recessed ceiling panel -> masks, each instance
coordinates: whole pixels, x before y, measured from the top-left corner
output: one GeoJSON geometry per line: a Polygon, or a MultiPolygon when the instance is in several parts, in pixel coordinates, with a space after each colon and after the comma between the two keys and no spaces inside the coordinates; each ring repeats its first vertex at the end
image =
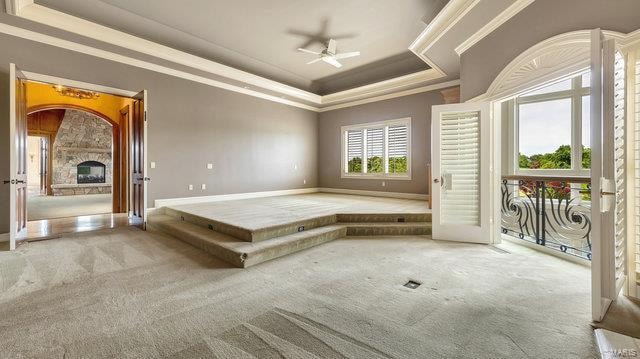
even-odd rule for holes
{"type": "Polygon", "coordinates": [[[325,92],[349,88],[428,68],[415,59],[409,59],[406,49],[444,5],[447,0],[335,0],[313,1],[285,0],[237,0],[231,1],[193,0],[171,1],[141,0],[35,0],[39,4],[181,50],[265,77],[307,90],[325,92]],[[338,51],[361,51],[360,56],[342,60],[343,67],[339,69],[322,62],[306,65],[315,56],[297,51],[300,46],[320,52],[329,37],[337,40],[338,51]]]}

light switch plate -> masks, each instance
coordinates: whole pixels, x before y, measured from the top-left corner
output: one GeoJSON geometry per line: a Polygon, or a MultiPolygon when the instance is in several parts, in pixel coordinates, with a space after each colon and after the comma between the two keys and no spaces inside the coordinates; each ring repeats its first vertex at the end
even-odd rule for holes
{"type": "Polygon", "coordinates": [[[189,184],[188,186],[188,190],[191,191],[193,191],[194,187],[192,184],[189,184]]]}
{"type": "Polygon", "coordinates": [[[201,184],[201,190],[206,190],[206,184],[201,184]]]}
{"type": "Polygon", "coordinates": [[[208,163],[207,165],[207,169],[213,169],[213,163],[208,163]]]}
{"type": "Polygon", "coordinates": [[[155,169],[156,167],[156,162],[150,162],[150,165],[151,169],[155,169]]]}

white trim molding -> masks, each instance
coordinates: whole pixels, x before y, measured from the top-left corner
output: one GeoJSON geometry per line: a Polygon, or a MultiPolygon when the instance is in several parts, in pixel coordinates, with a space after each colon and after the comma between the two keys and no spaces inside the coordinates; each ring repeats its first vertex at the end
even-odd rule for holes
{"type": "Polygon", "coordinates": [[[22,72],[29,81],[39,82],[49,84],[58,84],[70,87],[93,91],[126,97],[133,97],[139,93],[139,91],[132,91],[119,89],[111,87],[93,84],[47,75],[24,71],[22,72]]]}
{"type": "MultiPolygon", "coordinates": [[[[334,106],[338,108],[347,107],[386,98],[405,96],[406,91],[422,92],[424,88],[434,81],[444,76],[443,72],[427,60],[432,68],[406,75],[322,96],[206,59],[67,14],[35,3],[31,0],[5,0],[10,14],[97,40],[175,63],[248,85],[240,86],[178,70],[104,50],[5,24],[0,24],[0,32],[11,35],[110,60],[190,80],[236,92],[272,101],[317,112],[327,111],[334,106]]],[[[439,16],[441,23],[445,17],[439,16]]],[[[450,29],[437,28],[441,31],[450,29]]]]}
{"type": "Polygon", "coordinates": [[[443,77],[446,75],[434,62],[425,55],[426,51],[430,49],[432,45],[436,43],[440,38],[454,26],[470,11],[481,1],[479,0],[450,0],[445,6],[418,37],[409,47],[409,49],[443,77]]]}
{"type": "Polygon", "coordinates": [[[455,48],[455,51],[459,56],[506,22],[532,3],[535,1],[533,0],[517,0],[488,23],[455,48]]]}
{"type": "MultiPolygon", "coordinates": [[[[579,30],[553,36],[534,45],[513,59],[495,78],[485,93],[469,100],[466,102],[489,101],[500,101],[517,96],[525,91],[532,90],[559,79],[573,76],[589,68],[590,54],[590,30],[579,30]]],[[[623,50],[630,48],[636,44],[640,43],[640,29],[628,34],[610,31],[603,31],[606,38],[616,38],[623,50]]]]}
{"type": "Polygon", "coordinates": [[[389,94],[383,95],[352,101],[346,103],[325,107],[320,108],[318,112],[325,112],[343,108],[391,99],[421,93],[448,88],[460,85],[460,79],[420,87],[403,91],[393,92],[389,94]]]}

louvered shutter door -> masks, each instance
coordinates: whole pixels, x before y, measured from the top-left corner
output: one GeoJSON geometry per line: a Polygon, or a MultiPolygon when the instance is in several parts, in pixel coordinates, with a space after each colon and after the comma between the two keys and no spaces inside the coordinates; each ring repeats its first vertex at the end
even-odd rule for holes
{"type": "Polygon", "coordinates": [[[625,84],[625,62],[621,53],[615,52],[614,75],[614,172],[615,190],[616,194],[615,199],[614,225],[615,243],[615,272],[616,290],[618,293],[624,283],[626,271],[626,203],[625,142],[625,93],[626,89],[625,84]]]}
{"type": "Polygon", "coordinates": [[[446,184],[442,191],[441,200],[441,219],[443,223],[455,224],[480,225],[480,126],[479,119],[481,115],[477,112],[443,114],[441,121],[441,146],[440,165],[442,177],[446,184]]]}
{"type": "Polygon", "coordinates": [[[388,131],[388,173],[406,173],[408,170],[408,128],[405,124],[398,126],[389,126],[388,131]]]}

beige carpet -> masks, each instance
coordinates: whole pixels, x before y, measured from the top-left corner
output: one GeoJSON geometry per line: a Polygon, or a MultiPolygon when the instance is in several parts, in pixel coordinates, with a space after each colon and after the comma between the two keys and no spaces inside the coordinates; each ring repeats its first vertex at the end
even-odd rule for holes
{"type": "Polygon", "coordinates": [[[89,195],[59,196],[37,196],[28,198],[27,209],[28,221],[34,220],[73,217],[87,215],[110,213],[112,212],[112,199],[111,194],[93,194],[89,195]]]}
{"type": "Polygon", "coordinates": [[[177,210],[248,229],[257,229],[339,213],[424,213],[431,212],[427,207],[427,201],[366,196],[324,193],[315,193],[295,195],[280,196],[216,202],[210,202],[184,205],[168,206],[177,210]]]}
{"type": "Polygon", "coordinates": [[[235,269],[178,240],[130,228],[112,230],[26,244],[13,253],[0,252],[0,358],[36,357],[100,358],[440,358],[597,358],[589,312],[589,269],[508,243],[509,254],[489,246],[432,241],[424,237],[342,239],[247,269],[235,269]],[[424,283],[416,289],[402,287],[409,278],[424,283]]]}

